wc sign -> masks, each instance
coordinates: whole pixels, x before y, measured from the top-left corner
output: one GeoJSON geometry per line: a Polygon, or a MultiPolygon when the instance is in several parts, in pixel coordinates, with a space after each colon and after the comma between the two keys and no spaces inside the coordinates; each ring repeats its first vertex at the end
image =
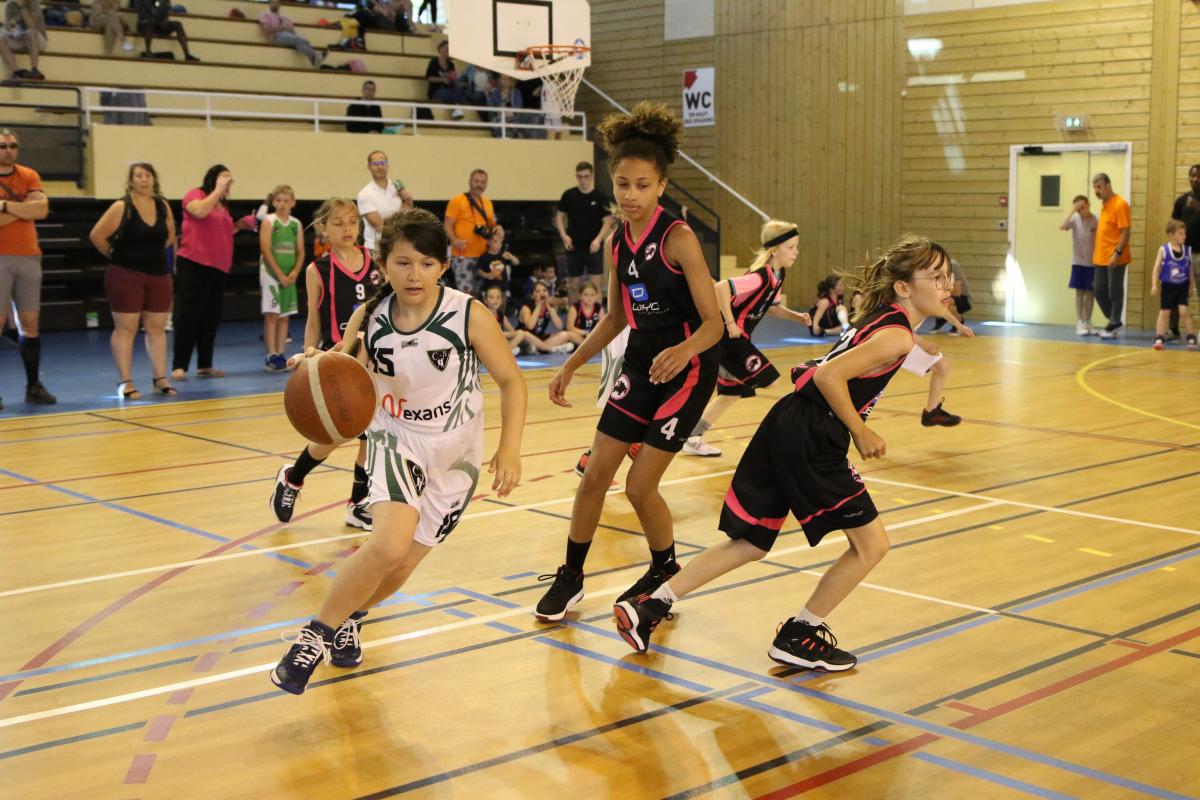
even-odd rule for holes
{"type": "Polygon", "coordinates": [[[707,67],[684,71],[682,93],[683,123],[685,127],[715,126],[715,68],[707,67]]]}

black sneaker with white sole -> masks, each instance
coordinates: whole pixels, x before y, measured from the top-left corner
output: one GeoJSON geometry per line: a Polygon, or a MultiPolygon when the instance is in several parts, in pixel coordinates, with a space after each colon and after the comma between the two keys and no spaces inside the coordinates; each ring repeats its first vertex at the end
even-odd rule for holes
{"type": "Polygon", "coordinates": [[[837,647],[837,640],[827,625],[814,626],[791,617],[780,625],[768,654],[772,660],[787,665],[829,671],[842,671],[852,669],[858,661],[854,655],[837,647]]]}
{"type": "Polygon", "coordinates": [[[303,694],[310,679],[317,666],[328,657],[331,641],[335,633],[333,629],[313,619],[295,635],[292,646],[271,673],[271,680],[273,684],[287,692],[297,695],[303,694]]]}
{"type": "Polygon", "coordinates": [[[344,521],[347,526],[357,527],[369,532],[373,530],[373,515],[367,502],[365,501],[358,503],[347,503],[345,517],[344,521]]]}
{"type": "Polygon", "coordinates": [[[633,599],[619,601],[614,607],[613,611],[618,631],[624,640],[638,653],[646,653],[650,635],[663,619],[672,619],[669,602],[643,595],[633,599]]]}
{"type": "Polygon", "coordinates": [[[582,572],[578,572],[563,564],[554,575],[542,575],[537,578],[541,581],[553,579],[553,583],[537,604],[534,615],[540,621],[557,621],[563,619],[569,609],[582,600],[584,596],[583,585],[584,576],[582,572]]]}
{"type": "Polygon", "coordinates": [[[275,486],[270,501],[271,506],[277,520],[281,522],[288,522],[292,518],[296,501],[299,496],[302,486],[291,483],[288,479],[288,471],[292,465],[285,465],[279,469],[275,486]]]}
{"type": "Polygon", "coordinates": [[[344,668],[358,666],[363,660],[360,634],[361,620],[367,615],[367,611],[356,611],[340,625],[333,635],[330,661],[332,665],[344,668]]]}
{"type": "Polygon", "coordinates": [[[680,566],[676,561],[672,561],[662,568],[651,565],[645,574],[617,598],[617,602],[628,600],[651,594],[660,586],[680,571],[680,566]]]}

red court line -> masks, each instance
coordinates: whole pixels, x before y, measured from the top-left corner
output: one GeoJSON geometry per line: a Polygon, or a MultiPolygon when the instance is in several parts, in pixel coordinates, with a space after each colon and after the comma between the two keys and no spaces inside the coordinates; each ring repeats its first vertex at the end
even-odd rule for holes
{"type": "Polygon", "coordinates": [[[160,742],[165,740],[169,732],[177,717],[172,715],[166,716],[158,716],[152,719],[148,725],[144,740],[148,742],[160,742]]]}
{"type": "Polygon", "coordinates": [[[166,702],[169,705],[179,705],[186,704],[195,690],[195,687],[192,687],[174,692],[169,696],[166,702]]]}
{"type": "Polygon", "coordinates": [[[1146,646],[1144,644],[1126,640],[1117,639],[1112,641],[1112,644],[1125,647],[1132,649],[1142,649],[1146,646]]]}
{"type": "Polygon", "coordinates": [[[218,651],[210,651],[201,656],[194,664],[191,671],[201,673],[210,671],[225,653],[218,651]]]}
{"type": "Polygon", "coordinates": [[[957,710],[970,714],[976,714],[981,713],[984,711],[978,707],[956,701],[950,701],[943,704],[945,707],[957,710]]]}
{"type": "Polygon", "coordinates": [[[140,474],[152,472],[191,468],[265,458],[277,458],[283,456],[290,455],[290,451],[277,453],[236,457],[174,465],[149,467],[137,469],[53,479],[34,482],[30,482],[0,487],[0,491],[19,488],[25,488],[78,481],[140,474]]]}
{"type": "MultiPolygon", "coordinates": [[[[191,566],[176,568],[160,575],[115,601],[86,619],[35,656],[19,669],[23,671],[40,667],[97,625],[134,601],[157,588],[173,578],[190,570],[191,566]]],[[[225,543],[199,557],[201,559],[217,556],[290,524],[277,522],[239,538],[225,543]]],[[[342,505],[344,501],[339,500],[299,515],[292,520],[297,521],[342,505]]],[[[5,698],[21,681],[15,681],[0,688],[0,702],[5,698]]]]}
{"type": "Polygon", "coordinates": [[[156,754],[139,754],[134,756],[124,780],[124,784],[144,784],[147,780],[156,760],[156,754]]]}
{"type": "MultiPolygon", "coordinates": [[[[952,723],[951,727],[961,730],[966,730],[993,719],[1079,685],[1160,652],[1172,649],[1180,644],[1200,636],[1200,626],[1155,644],[1149,645],[1121,657],[1060,680],[1039,689],[1031,691],[952,723]]],[[[896,744],[760,796],[760,800],[783,800],[832,782],[909,752],[945,737],[930,733],[922,733],[904,742],[896,744]]]]}

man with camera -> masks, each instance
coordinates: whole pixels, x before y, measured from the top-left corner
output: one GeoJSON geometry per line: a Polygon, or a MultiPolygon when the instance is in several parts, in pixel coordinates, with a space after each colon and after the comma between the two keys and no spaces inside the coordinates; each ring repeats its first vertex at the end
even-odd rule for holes
{"type": "Polygon", "coordinates": [[[477,294],[475,266],[477,258],[487,250],[488,240],[500,227],[496,222],[492,201],[484,195],[488,181],[488,172],[478,168],[472,171],[469,180],[469,191],[451,199],[446,208],[444,225],[452,244],[451,253],[451,267],[459,290],[473,295],[477,294]]]}

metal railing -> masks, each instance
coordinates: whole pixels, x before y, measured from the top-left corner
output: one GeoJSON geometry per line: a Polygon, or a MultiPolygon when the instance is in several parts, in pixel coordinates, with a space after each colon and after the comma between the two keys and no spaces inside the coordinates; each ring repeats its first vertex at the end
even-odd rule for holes
{"type": "Polygon", "coordinates": [[[83,88],[82,108],[86,125],[91,126],[93,114],[141,114],[202,119],[206,127],[214,128],[214,120],[255,120],[311,123],[314,132],[320,132],[323,124],[344,124],[348,122],[402,126],[403,131],[418,136],[422,128],[498,130],[501,138],[530,138],[536,132],[577,134],[586,139],[586,115],[579,111],[568,125],[562,117],[558,124],[549,124],[542,110],[400,101],[367,101],[348,99],[154,89],[140,89],[88,86],[83,88]],[[134,108],[105,102],[102,93],[139,93],[147,98],[147,105],[134,108]],[[385,116],[379,117],[347,116],[345,106],[364,103],[378,106],[385,116]],[[434,110],[462,111],[464,118],[444,120],[432,118],[434,110]],[[478,112],[492,117],[484,120],[466,120],[465,112],[478,112]],[[286,106],[291,110],[264,110],[264,105],[286,106]],[[328,105],[338,107],[336,113],[325,109],[328,105]],[[428,111],[428,116],[421,118],[421,110],[428,111]]]}

